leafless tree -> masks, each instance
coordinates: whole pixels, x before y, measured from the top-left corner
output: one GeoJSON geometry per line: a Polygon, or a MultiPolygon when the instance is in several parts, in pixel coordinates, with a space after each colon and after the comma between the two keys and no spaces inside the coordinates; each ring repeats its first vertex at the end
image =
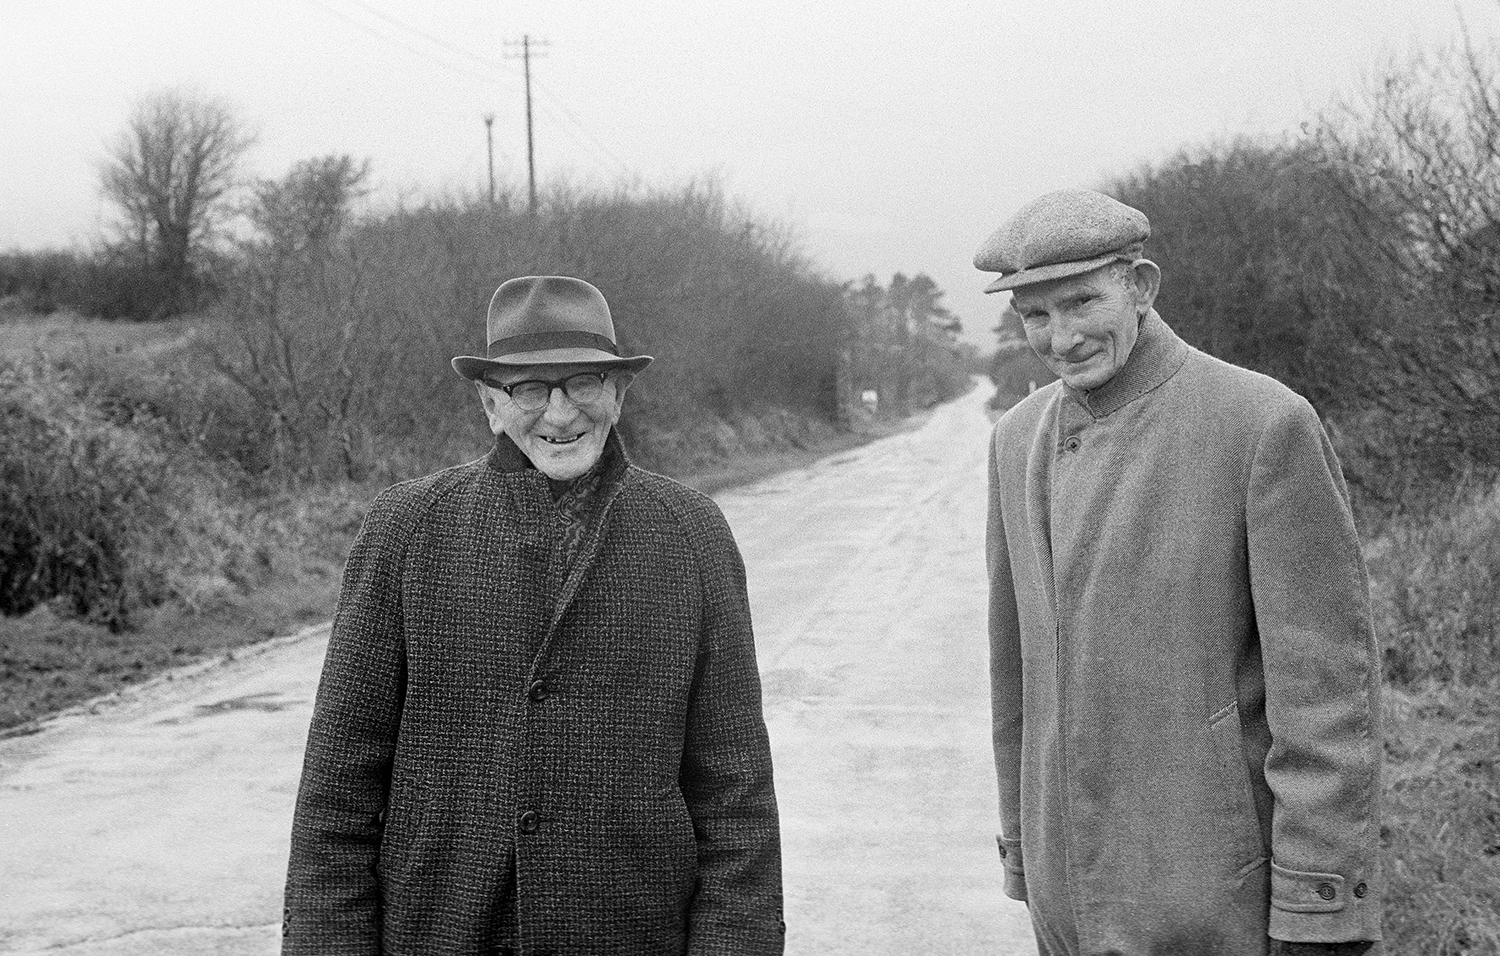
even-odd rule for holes
{"type": "Polygon", "coordinates": [[[240,244],[237,268],[222,300],[239,342],[218,352],[220,371],[241,386],[269,421],[269,449],[277,468],[307,458],[307,440],[338,442],[341,474],[351,479],[364,476],[368,464],[363,431],[354,419],[361,413],[359,392],[367,386],[358,373],[371,357],[365,353],[367,272],[357,251],[341,240],[353,217],[353,202],[365,193],[370,164],[340,153],[298,161],[280,179],[258,179],[244,211],[255,234],[240,244]]]}
{"type": "Polygon", "coordinates": [[[174,314],[191,306],[200,276],[197,271],[205,246],[231,208],[229,198],[239,161],[254,139],[230,107],[221,101],[183,90],[165,90],[140,100],[123,130],[108,148],[102,168],[103,194],[118,208],[124,248],[157,286],[156,315],[174,314]]]}
{"type": "Polygon", "coordinates": [[[311,257],[327,249],[349,220],[354,201],[367,193],[366,183],[370,173],[369,160],[357,161],[347,154],[332,154],[299,161],[280,180],[262,179],[255,186],[249,216],[261,239],[278,257],[291,256],[311,257]]]}

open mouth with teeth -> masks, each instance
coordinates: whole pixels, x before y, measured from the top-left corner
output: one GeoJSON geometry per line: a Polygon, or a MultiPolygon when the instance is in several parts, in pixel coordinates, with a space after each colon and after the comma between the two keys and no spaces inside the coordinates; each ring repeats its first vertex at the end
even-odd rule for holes
{"type": "Polygon", "coordinates": [[[538,436],[543,440],[550,444],[564,446],[572,444],[582,438],[583,434],[579,434],[569,437],[556,437],[544,435],[538,436]]]}

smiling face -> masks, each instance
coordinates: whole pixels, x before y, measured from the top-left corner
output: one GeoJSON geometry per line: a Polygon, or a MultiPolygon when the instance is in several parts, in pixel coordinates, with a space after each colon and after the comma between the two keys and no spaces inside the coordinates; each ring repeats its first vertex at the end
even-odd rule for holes
{"type": "Polygon", "coordinates": [[[1126,362],[1136,342],[1141,321],[1153,302],[1159,282],[1159,270],[1147,259],[1130,264],[1110,264],[1087,273],[1021,287],[1015,291],[1011,306],[1020,314],[1030,346],[1069,387],[1087,392],[1108,382],[1126,362]]]}
{"type": "Polygon", "coordinates": [[[494,434],[507,434],[539,471],[556,480],[568,480],[586,474],[600,458],[610,429],[618,420],[622,409],[626,382],[621,372],[610,372],[599,396],[590,402],[576,404],[567,397],[560,385],[568,377],[582,373],[605,371],[605,366],[589,364],[525,366],[488,372],[487,378],[498,385],[510,385],[531,379],[559,384],[551,391],[544,407],[531,412],[523,409],[500,388],[478,383],[481,400],[494,434]]]}

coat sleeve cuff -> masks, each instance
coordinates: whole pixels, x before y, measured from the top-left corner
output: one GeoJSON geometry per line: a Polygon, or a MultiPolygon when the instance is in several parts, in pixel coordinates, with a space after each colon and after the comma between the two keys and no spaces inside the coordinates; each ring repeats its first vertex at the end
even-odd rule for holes
{"type": "Polygon", "coordinates": [[[1003,870],[1003,891],[1007,897],[1019,901],[1028,900],[1022,846],[1020,839],[1011,839],[1000,835],[996,837],[1003,870]]]}
{"type": "Polygon", "coordinates": [[[1380,899],[1374,874],[1351,874],[1347,876],[1329,872],[1294,870],[1272,862],[1271,871],[1271,904],[1269,937],[1290,942],[1336,942],[1358,940],[1377,940],[1381,938],[1380,899]]]}

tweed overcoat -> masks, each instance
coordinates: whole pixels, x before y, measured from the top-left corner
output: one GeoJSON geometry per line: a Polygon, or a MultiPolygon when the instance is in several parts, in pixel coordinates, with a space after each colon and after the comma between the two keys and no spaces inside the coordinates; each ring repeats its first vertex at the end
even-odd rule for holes
{"type": "Polygon", "coordinates": [[[537,955],[779,954],[783,947],[778,824],[743,567],[726,522],[710,498],[630,465],[613,431],[606,442],[599,508],[569,571],[556,558],[560,521],[544,474],[502,466],[502,453],[520,454],[503,436],[489,458],[395,486],[378,496],[351,551],[315,706],[294,821],[283,930],[285,954],[488,954],[496,943],[497,904],[514,865],[521,951],[537,955]]]}
{"type": "Polygon", "coordinates": [[[993,719],[1006,893],[1028,901],[1042,954],[1263,954],[1269,936],[1290,941],[1376,940],[1380,938],[1378,663],[1368,608],[1368,586],[1342,472],[1312,406],[1275,380],[1222,362],[1186,345],[1153,310],[1123,368],[1103,387],[1080,393],[1058,381],[1033,393],[1001,417],[993,431],[988,544],[993,719]]]}

